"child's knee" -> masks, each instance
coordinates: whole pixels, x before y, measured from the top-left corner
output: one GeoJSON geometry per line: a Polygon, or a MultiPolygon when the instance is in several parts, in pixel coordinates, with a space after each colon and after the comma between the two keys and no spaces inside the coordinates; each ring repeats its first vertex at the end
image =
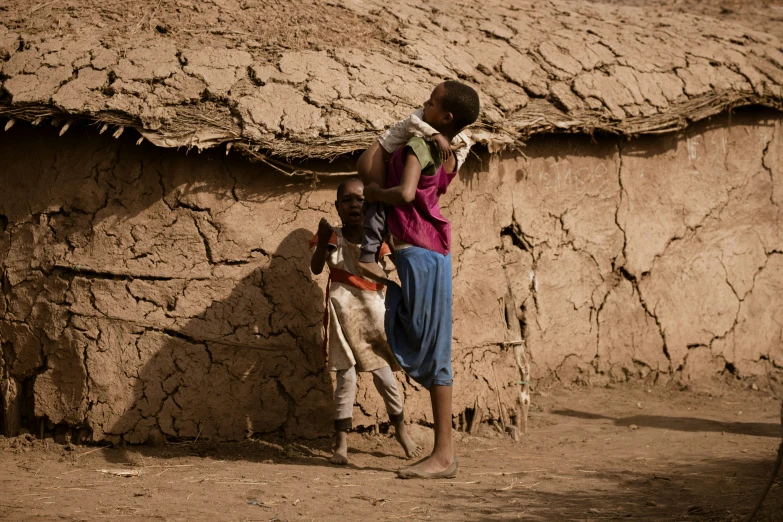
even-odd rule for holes
{"type": "Polygon", "coordinates": [[[393,373],[389,367],[384,367],[372,372],[375,387],[381,392],[385,390],[392,392],[397,392],[397,383],[393,373]]]}
{"type": "Polygon", "coordinates": [[[354,367],[346,370],[337,370],[337,389],[342,390],[350,390],[355,388],[357,381],[357,375],[354,367]]]}

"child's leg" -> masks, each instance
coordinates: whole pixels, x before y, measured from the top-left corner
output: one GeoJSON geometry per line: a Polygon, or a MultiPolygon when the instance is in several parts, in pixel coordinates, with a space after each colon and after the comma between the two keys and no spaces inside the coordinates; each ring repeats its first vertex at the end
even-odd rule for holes
{"type": "Polygon", "coordinates": [[[391,156],[376,140],[369,148],[362,153],[357,163],[357,171],[360,179],[366,185],[370,183],[376,183],[383,188],[386,182],[386,164],[391,156]]]}
{"type": "Polygon", "coordinates": [[[360,249],[360,256],[359,260],[362,265],[367,264],[371,264],[375,265],[377,261],[377,253],[380,249],[383,239],[386,223],[386,211],[382,203],[378,202],[366,204],[362,241],[360,249]]]}
{"type": "Polygon", "coordinates": [[[364,276],[379,283],[388,285],[389,281],[386,274],[378,264],[377,256],[383,242],[383,239],[386,232],[386,209],[382,203],[375,202],[367,205],[365,212],[365,216],[362,240],[360,248],[360,254],[358,266],[364,276]]]}
{"type": "Polygon", "coordinates": [[[401,469],[398,473],[401,478],[448,478],[456,476],[458,465],[455,457],[451,431],[452,413],[452,386],[453,382],[451,362],[452,350],[452,275],[450,255],[445,256],[416,247],[397,251],[395,262],[401,286],[391,285],[387,288],[385,326],[388,341],[403,369],[414,379],[430,391],[435,429],[435,440],[431,456],[410,467],[401,469]]]}
{"type": "Polygon", "coordinates": [[[434,385],[429,388],[434,420],[434,445],[431,455],[427,458],[412,466],[399,470],[398,475],[402,478],[452,478],[456,476],[458,469],[458,465],[454,450],[452,434],[452,386],[434,385]]]}
{"type": "Polygon", "coordinates": [[[424,471],[440,471],[449,466],[456,458],[454,453],[452,431],[452,386],[431,385],[430,390],[434,421],[434,447],[430,457],[420,469],[424,471]]]}
{"type": "MultiPolygon", "coordinates": [[[[386,283],[386,275],[381,268],[377,266],[377,254],[383,241],[386,223],[386,214],[382,203],[374,202],[365,205],[365,215],[364,228],[360,252],[359,267],[365,276],[378,282],[386,283]]],[[[357,170],[360,178],[365,185],[374,182],[384,188],[386,181],[386,164],[390,155],[377,141],[361,155],[357,163],[357,170]]]]}
{"type": "Polygon", "coordinates": [[[336,441],[335,450],[330,462],[334,464],[343,465],[348,464],[347,451],[347,432],[352,426],[352,414],[355,398],[357,377],[354,366],[346,370],[337,370],[336,375],[336,386],[334,394],[335,411],[334,420],[336,435],[336,441]]]}
{"type": "Polygon", "coordinates": [[[419,455],[421,448],[412,440],[408,434],[404,419],[402,400],[398,388],[396,379],[390,367],[387,366],[373,371],[373,381],[376,388],[383,399],[390,419],[395,428],[395,437],[403,448],[408,458],[413,458],[419,455]]]}

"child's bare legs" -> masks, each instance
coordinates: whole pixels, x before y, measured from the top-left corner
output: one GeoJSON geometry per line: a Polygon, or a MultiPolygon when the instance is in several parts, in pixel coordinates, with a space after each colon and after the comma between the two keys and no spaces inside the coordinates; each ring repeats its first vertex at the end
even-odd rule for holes
{"type": "MultiPolygon", "coordinates": [[[[359,177],[364,184],[375,183],[385,188],[386,178],[386,164],[390,155],[376,140],[373,145],[363,152],[357,163],[357,169],[359,177]]],[[[387,278],[381,267],[377,265],[376,260],[360,259],[359,268],[367,278],[385,284],[387,278]]],[[[375,216],[371,215],[368,208],[367,219],[377,222],[374,227],[370,226],[366,219],[365,224],[365,236],[362,243],[363,248],[367,243],[367,236],[368,232],[372,233],[377,236],[377,231],[373,232],[373,228],[383,228],[385,224],[385,214],[380,221],[375,216]]],[[[381,243],[383,237],[375,237],[373,242],[381,243]]]]}
{"type": "Polygon", "coordinates": [[[373,381],[376,388],[383,399],[386,406],[390,421],[394,425],[395,431],[395,437],[402,447],[405,452],[407,458],[411,458],[418,457],[421,451],[421,447],[416,444],[409,436],[404,420],[404,416],[402,402],[398,389],[396,379],[390,367],[386,366],[373,371],[373,381]]]}
{"type": "Polygon", "coordinates": [[[409,435],[407,431],[407,428],[402,415],[400,417],[395,419],[390,418],[395,428],[395,437],[405,452],[407,458],[411,459],[419,456],[422,449],[409,435]]]}
{"type": "Polygon", "coordinates": [[[443,472],[451,466],[455,458],[452,434],[452,386],[431,385],[430,390],[434,421],[434,445],[431,455],[426,459],[407,469],[428,474],[443,472]]]}
{"type": "Polygon", "coordinates": [[[336,375],[336,386],[334,395],[335,411],[335,418],[334,422],[336,434],[335,448],[334,453],[330,460],[331,464],[344,465],[348,464],[347,449],[347,432],[352,426],[352,414],[355,397],[357,377],[355,367],[344,370],[337,370],[336,375]]]}

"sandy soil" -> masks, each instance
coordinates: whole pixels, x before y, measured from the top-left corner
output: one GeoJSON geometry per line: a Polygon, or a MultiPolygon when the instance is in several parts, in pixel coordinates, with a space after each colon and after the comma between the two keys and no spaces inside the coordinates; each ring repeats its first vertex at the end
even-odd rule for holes
{"type": "MultiPolygon", "coordinates": [[[[780,440],[779,401],[759,392],[696,392],[622,387],[615,389],[550,390],[535,396],[530,433],[520,444],[486,426],[478,437],[457,432],[461,472],[454,481],[401,481],[392,472],[405,462],[390,434],[351,434],[351,466],[342,469],[328,464],[329,440],[302,441],[267,439],[220,445],[200,441],[159,447],[113,448],[59,445],[52,440],[37,441],[28,436],[0,441],[0,520],[96,520],[110,518],[184,520],[344,520],[348,514],[351,520],[491,520],[520,519],[555,520],[677,520],[714,521],[742,520],[767,477],[780,440]]],[[[783,520],[783,476],[775,483],[759,520],[783,520]]],[[[431,433],[427,428],[414,426],[415,436],[425,443],[431,433]]]]}

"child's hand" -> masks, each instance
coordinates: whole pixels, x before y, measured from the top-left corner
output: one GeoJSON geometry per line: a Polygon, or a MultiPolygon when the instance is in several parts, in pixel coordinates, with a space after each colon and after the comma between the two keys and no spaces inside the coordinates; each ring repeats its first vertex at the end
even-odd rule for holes
{"type": "Polygon", "coordinates": [[[440,159],[442,163],[446,161],[452,154],[452,146],[447,137],[442,134],[435,134],[430,138],[435,142],[438,147],[440,154],[440,159]]]}
{"type": "Polygon", "coordinates": [[[318,230],[318,241],[321,246],[326,246],[328,243],[333,233],[333,228],[325,218],[322,218],[319,223],[318,230]]]}

